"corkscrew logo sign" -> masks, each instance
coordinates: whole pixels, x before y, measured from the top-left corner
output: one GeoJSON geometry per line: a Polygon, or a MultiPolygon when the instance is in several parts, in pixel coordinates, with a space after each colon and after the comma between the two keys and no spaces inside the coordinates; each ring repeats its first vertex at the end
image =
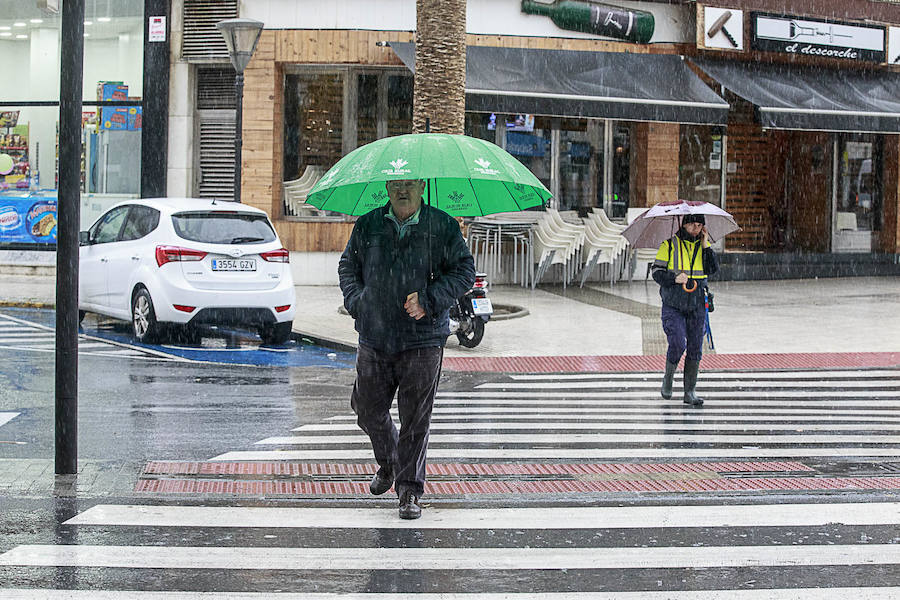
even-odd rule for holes
{"type": "Polygon", "coordinates": [[[705,46],[709,48],[718,48],[738,50],[743,50],[743,11],[710,7],[704,7],[704,20],[706,27],[705,46]]]}

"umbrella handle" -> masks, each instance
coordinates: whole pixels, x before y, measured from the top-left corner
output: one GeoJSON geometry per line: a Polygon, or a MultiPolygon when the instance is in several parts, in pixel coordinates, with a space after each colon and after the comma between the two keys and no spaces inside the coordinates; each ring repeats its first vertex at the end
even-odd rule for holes
{"type": "Polygon", "coordinates": [[[688,279],[688,281],[682,284],[684,291],[690,293],[694,292],[697,288],[697,281],[693,279],[688,279]],[[693,285],[692,287],[688,288],[688,283],[692,283],[693,285]]]}

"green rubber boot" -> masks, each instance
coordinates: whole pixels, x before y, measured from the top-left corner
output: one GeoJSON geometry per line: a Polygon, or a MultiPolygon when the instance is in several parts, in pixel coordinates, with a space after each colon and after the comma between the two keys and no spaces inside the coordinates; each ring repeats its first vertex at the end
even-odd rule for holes
{"type": "Polygon", "coordinates": [[[696,360],[686,360],[684,364],[684,378],[683,382],[684,392],[684,403],[696,406],[703,406],[704,400],[695,394],[695,389],[699,371],[699,365],[700,361],[696,360]]]}
{"type": "Polygon", "coordinates": [[[660,391],[662,398],[669,400],[671,398],[673,393],[673,383],[674,375],[677,369],[677,363],[674,364],[667,361],[665,373],[660,391]]]}

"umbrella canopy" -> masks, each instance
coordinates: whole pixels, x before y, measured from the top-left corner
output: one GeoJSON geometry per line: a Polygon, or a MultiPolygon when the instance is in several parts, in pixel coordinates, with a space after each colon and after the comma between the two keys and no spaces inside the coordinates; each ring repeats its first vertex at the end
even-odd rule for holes
{"type": "Polygon", "coordinates": [[[501,212],[518,211],[544,204],[551,196],[549,190],[525,167],[509,153],[492,143],[463,135],[426,133],[388,137],[365,145],[348,154],[324,174],[307,196],[307,203],[321,209],[352,215],[361,215],[386,204],[388,200],[385,183],[392,180],[420,179],[428,182],[427,203],[454,216],[478,216],[501,212]]]}
{"type": "Polygon", "coordinates": [[[621,234],[636,248],[657,248],[665,241],[672,238],[681,227],[683,217],[687,215],[704,215],[707,230],[710,241],[714,242],[727,234],[740,229],[731,215],[717,206],[705,202],[678,200],[680,201],[662,202],[650,208],[633,221],[621,234]]]}

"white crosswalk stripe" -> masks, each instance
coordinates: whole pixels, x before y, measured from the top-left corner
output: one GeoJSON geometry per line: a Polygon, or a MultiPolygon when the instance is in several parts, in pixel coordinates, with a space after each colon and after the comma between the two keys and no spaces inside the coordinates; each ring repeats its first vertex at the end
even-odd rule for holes
{"type": "MultiPolygon", "coordinates": [[[[53,328],[31,322],[8,315],[0,314],[0,348],[36,352],[56,352],[55,332],[53,328]]],[[[174,357],[158,352],[125,345],[112,341],[82,334],[78,336],[79,355],[102,356],[122,358],[161,360],[174,360],[174,357]]]]}
{"type": "MultiPolygon", "coordinates": [[[[90,591],[0,589],[0,597],[23,600],[64,598],[205,600],[210,598],[308,600],[640,600],[882,599],[900,597],[900,545],[896,544],[900,507],[892,491],[873,498],[834,494],[785,499],[782,494],[654,496],[644,492],[633,496],[542,496],[540,504],[465,496],[448,502],[427,497],[422,519],[400,522],[391,499],[317,500],[289,505],[161,501],[144,504],[95,504],[63,523],[77,543],[24,543],[0,554],[0,569],[54,574],[54,582],[71,578],[90,591]],[[113,589],[114,573],[129,573],[135,587],[147,590],[113,589]]],[[[720,374],[728,386],[709,385],[704,408],[683,407],[678,394],[668,402],[658,398],[658,374],[646,373],[647,385],[628,387],[629,396],[621,396],[623,376],[576,378],[541,376],[544,383],[589,382],[597,388],[529,386],[509,390],[509,384],[532,382],[515,376],[492,387],[442,392],[435,406],[428,453],[430,462],[514,463],[525,460],[557,464],[598,459],[627,467],[642,463],[821,458],[822,464],[900,461],[900,393],[885,385],[900,371],[882,370],[858,377],[856,370],[833,370],[790,377],[769,372],[720,374]]],[[[373,461],[370,445],[350,414],[340,414],[255,442],[265,449],[227,452],[212,461],[373,461]]],[[[801,464],[811,478],[834,476],[801,464]]]]}

